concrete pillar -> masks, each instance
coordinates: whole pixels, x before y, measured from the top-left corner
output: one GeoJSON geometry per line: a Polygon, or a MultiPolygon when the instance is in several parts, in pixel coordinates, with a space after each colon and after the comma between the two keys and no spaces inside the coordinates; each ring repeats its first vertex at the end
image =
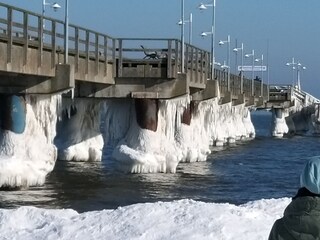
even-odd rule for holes
{"type": "Polygon", "coordinates": [[[2,130],[7,130],[20,134],[24,132],[26,124],[26,105],[25,100],[22,96],[10,95],[0,95],[0,125],[2,130]]]}
{"type": "Polygon", "coordinates": [[[158,100],[154,99],[135,99],[135,103],[136,117],[138,125],[143,129],[147,129],[155,132],[157,131],[158,121],[158,113],[159,109],[158,100]]]}
{"type": "Polygon", "coordinates": [[[191,104],[188,104],[186,108],[184,110],[181,121],[183,123],[190,126],[191,122],[192,114],[191,104]]]}

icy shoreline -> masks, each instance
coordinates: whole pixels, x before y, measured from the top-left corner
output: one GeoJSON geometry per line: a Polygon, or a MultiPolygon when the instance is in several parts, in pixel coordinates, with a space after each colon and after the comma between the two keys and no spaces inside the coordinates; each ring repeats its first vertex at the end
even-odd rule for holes
{"type": "Polygon", "coordinates": [[[163,202],[136,204],[111,210],[107,210],[78,213],[71,209],[48,210],[32,207],[22,207],[15,209],[0,209],[0,239],[32,240],[37,239],[56,239],[63,240],[76,239],[80,240],[103,239],[121,240],[125,239],[146,240],[168,239],[181,240],[195,239],[208,240],[248,240],[267,239],[270,230],[274,221],[282,216],[283,211],[292,199],[286,198],[281,199],[264,199],[237,206],[229,203],[207,203],[190,200],[182,200],[170,202],[163,202]]]}

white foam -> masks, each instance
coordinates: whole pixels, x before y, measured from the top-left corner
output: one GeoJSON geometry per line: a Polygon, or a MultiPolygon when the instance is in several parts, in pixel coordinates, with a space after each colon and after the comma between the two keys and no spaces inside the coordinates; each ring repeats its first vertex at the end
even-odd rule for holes
{"type": "Polygon", "coordinates": [[[16,134],[10,131],[1,131],[0,154],[0,187],[3,186],[17,187],[43,184],[45,180],[45,176],[53,169],[57,156],[57,152],[56,148],[53,144],[53,140],[56,134],[55,129],[56,125],[57,107],[60,100],[60,96],[42,96],[28,95],[26,98],[26,127],[24,133],[20,134],[16,134]]]}

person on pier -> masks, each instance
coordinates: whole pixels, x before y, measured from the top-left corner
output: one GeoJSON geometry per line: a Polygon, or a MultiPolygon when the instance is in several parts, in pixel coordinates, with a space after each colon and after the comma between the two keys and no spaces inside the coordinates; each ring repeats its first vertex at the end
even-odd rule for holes
{"type": "Polygon", "coordinates": [[[272,228],[269,236],[269,240],[313,240],[320,239],[320,156],[318,156],[310,159],[305,165],[300,177],[300,183],[301,187],[298,191],[295,197],[293,197],[292,201],[287,207],[284,212],[284,216],[280,219],[276,220],[272,228]]]}

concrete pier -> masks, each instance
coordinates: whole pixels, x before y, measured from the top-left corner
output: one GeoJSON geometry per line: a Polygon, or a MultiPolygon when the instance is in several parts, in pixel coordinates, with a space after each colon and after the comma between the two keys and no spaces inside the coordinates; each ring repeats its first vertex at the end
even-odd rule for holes
{"type": "Polygon", "coordinates": [[[147,129],[155,132],[157,131],[158,121],[158,112],[159,108],[158,104],[158,100],[152,99],[135,99],[135,106],[137,122],[139,126],[143,129],[147,129]]]}

